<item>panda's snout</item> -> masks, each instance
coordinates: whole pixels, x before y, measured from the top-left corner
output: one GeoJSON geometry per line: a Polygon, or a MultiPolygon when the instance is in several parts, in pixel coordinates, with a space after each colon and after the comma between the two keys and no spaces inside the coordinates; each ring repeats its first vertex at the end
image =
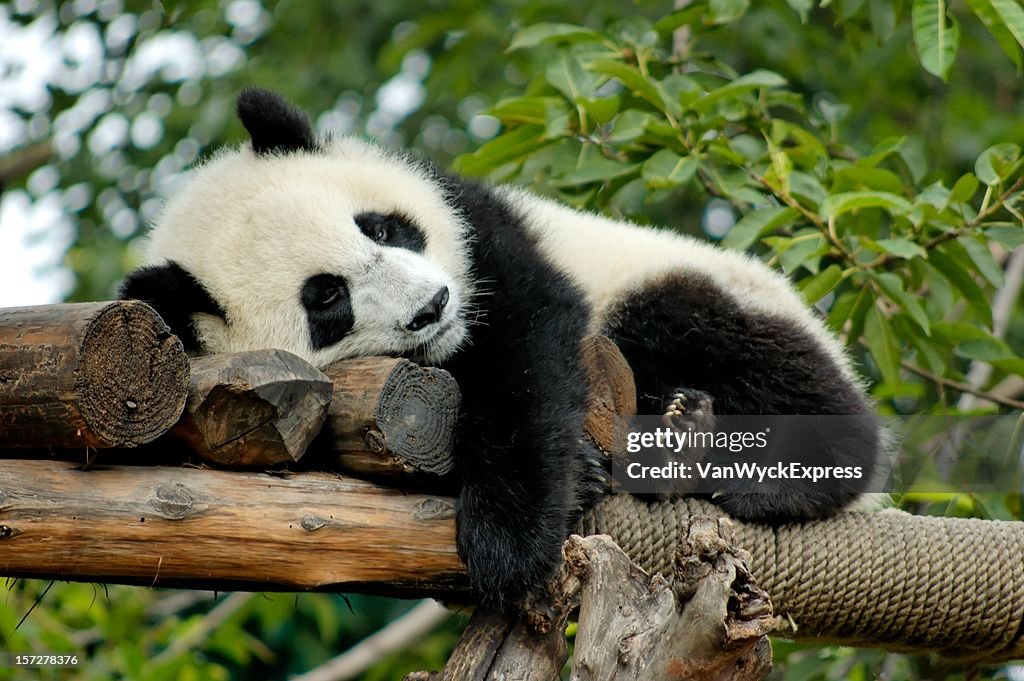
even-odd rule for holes
{"type": "Polygon", "coordinates": [[[445,307],[449,301],[450,295],[448,287],[445,286],[435,294],[427,304],[417,311],[412,320],[407,324],[405,328],[410,331],[417,331],[427,326],[438,322],[445,307]]]}

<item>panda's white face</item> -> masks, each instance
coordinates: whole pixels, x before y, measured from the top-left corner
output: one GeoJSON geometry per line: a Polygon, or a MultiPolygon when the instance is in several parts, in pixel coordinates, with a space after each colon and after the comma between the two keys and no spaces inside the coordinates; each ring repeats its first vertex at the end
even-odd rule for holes
{"type": "Polygon", "coordinates": [[[438,363],[450,357],[467,337],[467,304],[472,295],[465,225],[457,211],[446,203],[444,189],[427,171],[404,158],[352,139],[341,139],[315,152],[258,154],[248,148],[223,152],[196,171],[184,191],[172,200],[153,229],[148,242],[147,259],[152,266],[174,262],[197,280],[224,314],[192,314],[192,323],[202,351],[210,353],[273,347],[290,351],[320,367],[342,358],[382,354],[403,355],[425,363],[438,363]]]}

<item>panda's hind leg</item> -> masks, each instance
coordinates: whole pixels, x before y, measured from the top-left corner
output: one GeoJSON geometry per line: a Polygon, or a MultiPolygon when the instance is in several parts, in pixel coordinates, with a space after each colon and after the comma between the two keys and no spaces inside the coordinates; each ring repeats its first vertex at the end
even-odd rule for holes
{"type": "Polygon", "coordinates": [[[664,415],[670,411],[702,410],[708,397],[713,408],[710,418],[745,415],[853,415],[861,418],[843,422],[844,432],[823,432],[819,440],[808,445],[818,459],[837,466],[859,466],[864,477],[844,483],[838,490],[790,480],[761,481],[739,480],[723,481],[713,500],[737,517],[748,520],[774,522],[826,517],[855,500],[864,490],[877,464],[882,430],[868,400],[820,340],[807,330],[808,321],[750,312],[705,275],[680,272],[631,292],[608,317],[604,332],[617,344],[635,374],[639,414],[664,415]]]}

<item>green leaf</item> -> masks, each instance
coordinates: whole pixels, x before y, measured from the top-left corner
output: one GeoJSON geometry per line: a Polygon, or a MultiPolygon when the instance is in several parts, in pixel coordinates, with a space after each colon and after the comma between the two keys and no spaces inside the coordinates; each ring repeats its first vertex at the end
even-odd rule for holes
{"type": "Polygon", "coordinates": [[[1024,10],[1016,0],[991,0],[992,7],[1002,20],[1009,31],[1021,46],[1024,46],[1024,10]]]}
{"type": "MultiPolygon", "coordinates": [[[[817,272],[821,256],[828,252],[828,243],[815,229],[804,234],[800,234],[800,238],[795,238],[775,241],[779,255],[779,263],[785,273],[790,274],[802,267],[813,273],[817,272]]],[[[773,238],[768,238],[765,242],[771,242],[773,238]]]]}
{"type": "Polygon", "coordinates": [[[882,251],[896,256],[903,259],[910,259],[914,257],[926,257],[926,251],[918,244],[908,239],[898,238],[893,239],[881,239],[874,242],[882,251]]]}
{"type": "Polygon", "coordinates": [[[777,73],[763,69],[754,71],[739,77],[727,84],[709,92],[694,103],[692,108],[700,113],[706,113],[720,100],[737,97],[745,93],[758,89],[780,87],[786,85],[787,81],[777,73]]]}
{"type": "Polygon", "coordinates": [[[870,0],[869,5],[869,13],[871,22],[872,30],[879,43],[886,43],[892,36],[894,31],[896,20],[896,14],[894,4],[892,0],[870,0]]]}
{"type": "Polygon", "coordinates": [[[815,6],[815,0],[786,0],[788,5],[798,14],[802,23],[806,24],[810,10],[815,6]]]}
{"type": "Polygon", "coordinates": [[[913,37],[922,66],[931,73],[947,81],[959,43],[959,28],[955,19],[947,16],[947,3],[943,0],[913,0],[912,9],[912,19],[913,37]]]}
{"type": "Polygon", "coordinates": [[[902,214],[910,211],[911,205],[907,200],[893,193],[877,191],[859,191],[857,192],[845,192],[829,196],[822,203],[820,213],[826,218],[838,216],[846,212],[872,207],[882,208],[893,214],[902,214]]]}
{"type": "Polygon", "coordinates": [[[1018,358],[1014,358],[1010,359],[997,359],[990,362],[993,366],[1008,373],[1024,376],[1024,359],[1018,358]]]}
{"type": "Polygon", "coordinates": [[[558,97],[516,97],[504,99],[498,102],[488,110],[489,114],[506,123],[522,123],[540,125],[545,125],[555,118],[568,113],[568,108],[564,100],[558,97]]]}
{"type": "Polygon", "coordinates": [[[588,68],[593,71],[616,78],[625,86],[649,102],[662,112],[677,116],[681,113],[681,108],[678,102],[673,98],[668,96],[658,82],[645,76],[637,69],[627,64],[618,61],[602,59],[589,63],[588,68]]]}
{"type": "Polygon", "coordinates": [[[816,275],[806,278],[800,282],[799,289],[806,303],[813,306],[838,286],[842,279],[842,269],[838,264],[833,264],[816,275]]]}
{"type": "Polygon", "coordinates": [[[867,286],[863,286],[848,316],[849,326],[847,332],[847,344],[852,344],[861,339],[863,335],[866,315],[868,310],[873,308],[876,304],[876,300],[871,288],[867,286]]]}
{"type": "Polygon", "coordinates": [[[573,104],[582,98],[591,96],[597,84],[597,79],[581,65],[577,57],[566,49],[562,49],[544,71],[547,82],[564,94],[573,104]]]}
{"type": "Polygon", "coordinates": [[[961,203],[970,201],[976,193],[980,183],[977,177],[972,173],[966,173],[957,180],[952,189],[949,196],[949,201],[954,202],[961,203]]]}
{"type": "Polygon", "coordinates": [[[987,326],[991,326],[992,320],[992,313],[987,298],[981,288],[975,281],[967,269],[939,247],[929,252],[927,261],[962,294],[964,298],[978,316],[987,326]]]}
{"type": "Polygon", "coordinates": [[[864,338],[870,352],[885,382],[898,382],[900,367],[900,350],[888,322],[880,312],[877,305],[868,308],[865,318],[864,331],[864,338]]]}
{"type": "Polygon", "coordinates": [[[1003,269],[996,261],[984,238],[977,236],[965,236],[958,238],[955,243],[961,245],[969,258],[974,264],[977,269],[993,287],[998,288],[1002,287],[1004,283],[1004,276],[1003,269]]]}
{"type": "Polygon", "coordinates": [[[687,183],[694,177],[699,164],[697,159],[691,156],[682,157],[667,149],[662,149],[649,158],[643,165],[642,176],[650,188],[667,188],[687,183]]]}
{"type": "Polygon", "coordinates": [[[989,336],[984,338],[969,339],[958,344],[954,351],[957,355],[973,360],[986,361],[1013,359],[1015,355],[1010,347],[1004,342],[994,337],[989,336]]]}
{"type": "Polygon", "coordinates": [[[934,337],[939,341],[946,344],[957,344],[966,340],[981,339],[991,337],[988,333],[976,325],[960,322],[953,322],[939,321],[932,324],[932,329],[934,337]]]}
{"type": "Polygon", "coordinates": [[[1008,249],[1012,249],[1024,245],[1024,226],[1018,225],[1006,225],[1005,223],[1001,226],[989,226],[984,232],[985,236],[996,241],[1008,249]]]}
{"type": "Polygon", "coordinates": [[[611,97],[588,98],[584,97],[579,99],[578,102],[592,119],[600,125],[606,124],[618,113],[621,99],[617,96],[609,96],[611,97]]]}
{"type": "Polygon", "coordinates": [[[891,137],[885,139],[878,143],[869,155],[857,161],[857,166],[872,167],[876,166],[891,155],[900,151],[903,147],[906,141],[906,137],[891,137]]]}
{"type": "Polygon", "coordinates": [[[771,207],[757,209],[748,213],[732,227],[722,242],[723,246],[736,250],[745,250],[758,240],[761,236],[789,223],[798,216],[798,212],[793,208],[785,207],[771,207]]]}
{"type": "Polygon", "coordinates": [[[1021,147],[1013,143],[1001,143],[988,148],[978,158],[975,165],[975,171],[979,179],[988,186],[996,185],[1011,175],[1016,168],[1021,156],[1021,147]]]}
{"type": "Polygon", "coordinates": [[[930,334],[930,320],[918,300],[905,290],[903,283],[899,276],[893,273],[871,273],[871,275],[888,298],[899,306],[926,334],[930,334]]]}
{"type": "Polygon", "coordinates": [[[712,23],[719,24],[730,22],[740,18],[749,10],[750,0],[709,0],[709,5],[712,23]]]}
{"type": "MultiPolygon", "coordinates": [[[[1008,28],[1008,22],[995,10],[992,0],[966,0],[966,3],[994,37],[1000,47],[1018,69],[1022,69],[1021,47],[1022,43],[1018,43],[1013,34],[1008,28]]],[[[1011,3],[1010,8],[1011,15],[1015,6],[1011,3]]],[[[1017,18],[1017,22],[1024,21],[1017,18]]]]}
{"type": "Polygon", "coordinates": [[[903,188],[903,183],[896,174],[888,170],[868,166],[852,165],[835,171],[833,177],[832,192],[836,193],[857,190],[875,190],[893,193],[900,193],[903,188]]]}
{"type": "Polygon", "coordinates": [[[673,12],[663,17],[654,24],[654,30],[662,36],[670,34],[680,27],[696,23],[702,19],[708,10],[707,4],[699,3],[673,12]]]}
{"type": "Polygon", "coordinates": [[[520,159],[550,144],[555,141],[546,137],[542,126],[532,125],[523,125],[505,133],[489,141],[471,154],[458,157],[453,164],[453,170],[469,175],[483,175],[500,166],[520,159]]]}
{"type": "Polygon", "coordinates": [[[648,112],[635,109],[628,109],[617,116],[614,121],[608,138],[608,142],[618,144],[635,140],[643,135],[651,123],[656,120],[656,116],[648,112]]]}
{"type": "Polygon", "coordinates": [[[580,167],[557,178],[554,178],[552,184],[559,187],[576,185],[608,180],[633,174],[640,168],[640,164],[627,164],[607,158],[597,158],[588,161],[580,167]]]}
{"type": "Polygon", "coordinates": [[[767,173],[765,178],[768,183],[778,188],[782,195],[785,196],[790,194],[790,179],[793,169],[792,161],[786,153],[769,139],[768,144],[769,153],[771,160],[771,172],[767,173]]]}
{"type": "Polygon", "coordinates": [[[537,23],[519,30],[513,37],[506,52],[535,47],[543,43],[560,42],[578,42],[583,41],[598,42],[604,40],[604,35],[585,27],[566,23],[537,23]]]}

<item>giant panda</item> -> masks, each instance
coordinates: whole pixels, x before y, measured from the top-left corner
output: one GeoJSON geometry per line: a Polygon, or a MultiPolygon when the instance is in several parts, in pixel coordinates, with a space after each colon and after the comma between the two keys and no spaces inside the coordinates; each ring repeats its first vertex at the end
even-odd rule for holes
{"type": "Polygon", "coordinates": [[[827,493],[783,480],[755,489],[733,482],[712,499],[734,517],[767,524],[827,517],[857,501],[879,459],[884,432],[841,344],[803,303],[787,280],[752,258],[683,236],[575,210],[516,187],[493,186],[440,171],[427,162],[351,137],[317,139],[306,115],[273,92],[248,88],[237,97],[237,113],[251,138],[241,147],[224,149],[198,167],[153,225],[145,246],[145,264],[125,278],[120,295],[152,304],[191,352],[212,354],[270,347],[290,351],[321,367],[344,358],[388,354],[447,369],[457,379],[464,399],[455,455],[460,488],[456,510],[458,550],[480,598],[501,605],[515,604],[550,576],[560,560],[560,546],[586,508],[607,491],[604,465],[582,443],[587,380],[580,356],[581,338],[598,332],[615,341],[635,373],[640,413],[660,414],[685,396],[709,396],[717,414],[861,415],[869,424],[855,437],[820,443],[835,464],[863,467],[865,478],[827,493]]]}

